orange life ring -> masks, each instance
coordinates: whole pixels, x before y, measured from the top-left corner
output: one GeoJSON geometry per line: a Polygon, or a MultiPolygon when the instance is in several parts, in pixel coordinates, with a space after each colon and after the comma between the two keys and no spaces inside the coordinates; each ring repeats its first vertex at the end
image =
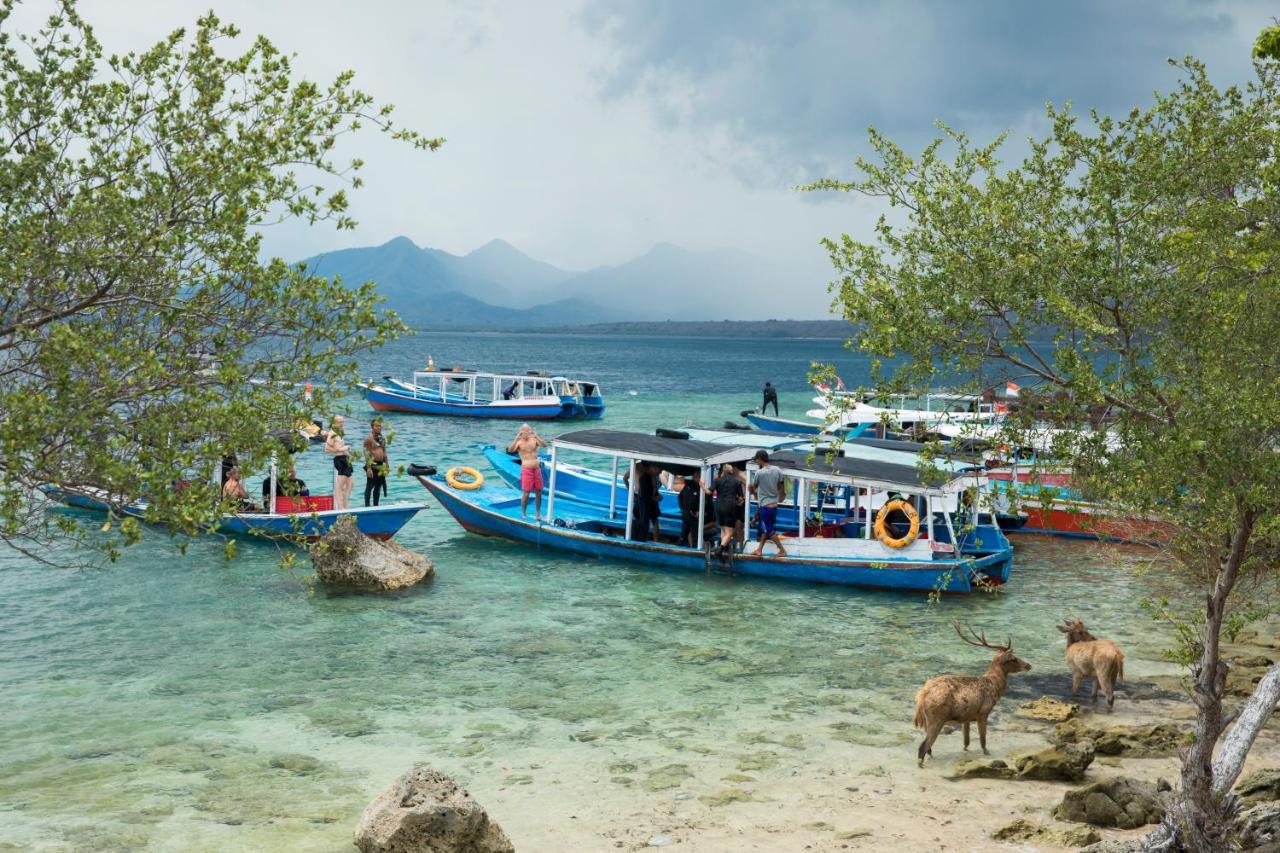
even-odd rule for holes
{"type": "Polygon", "coordinates": [[[451,468],[447,471],[445,477],[449,486],[457,490],[467,491],[479,489],[484,484],[484,477],[476,468],[460,466],[451,468]],[[462,479],[463,475],[469,479],[462,479]]]}
{"type": "Polygon", "coordinates": [[[887,546],[893,548],[902,548],[912,543],[918,538],[920,526],[919,516],[914,506],[905,500],[893,500],[884,504],[878,514],[874,523],[873,531],[877,539],[887,546]],[[910,528],[904,536],[895,538],[889,535],[887,520],[889,514],[895,510],[901,510],[906,514],[910,522],[910,528]]]}

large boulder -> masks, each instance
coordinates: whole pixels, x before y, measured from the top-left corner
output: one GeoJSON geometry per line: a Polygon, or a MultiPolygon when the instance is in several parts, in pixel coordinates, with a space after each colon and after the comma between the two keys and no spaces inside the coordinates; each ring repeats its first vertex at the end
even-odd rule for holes
{"type": "Polygon", "coordinates": [[[346,516],[339,518],[321,538],[310,547],[310,554],[315,574],[320,581],[330,585],[380,590],[394,590],[411,586],[434,576],[435,570],[429,559],[392,541],[381,542],[369,538],[359,531],[352,517],[346,516]]]}
{"type": "Polygon", "coordinates": [[[1159,822],[1164,816],[1165,807],[1155,784],[1126,777],[1116,777],[1067,792],[1062,802],[1053,812],[1054,817],[1061,820],[1122,829],[1133,829],[1147,824],[1159,822]]]}
{"type": "Polygon", "coordinates": [[[415,767],[402,775],[366,808],[354,833],[355,844],[364,853],[514,853],[514,847],[503,831],[461,785],[446,775],[424,767],[415,767]]]}
{"type": "Polygon", "coordinates": [[[1024,819],[1017,819],[991,833],[991,839],[999,841],[1027,841],[1037,845],[1077,848],[1101,841],[1101,835],[1097,830],[1085,827],[1055,828],[1024,819]]]}
{"type": "Polygon", "coordinates": [[[1087,740],[1093,741],[1096,752],[1101,755],[1124,756],[1137,758],[1148,757],[1161,757],[1175,755],[1180,744],[1184,742],[1185,737],[1182,729],[1170,723],[1164,723],[1147,726],[1102,726],[1079,719],[1072,719],[1057,725],[1049,735],[1050,742],[1060,745],[1087,740]]]}
{"type": "Polygon", "coordinates": [[[1256,802],[1276,800],[1280,799],[1280,768],[1259,769],[1251,773],[1238,783],[1235,791],[1247,802],[1256,802]]]}

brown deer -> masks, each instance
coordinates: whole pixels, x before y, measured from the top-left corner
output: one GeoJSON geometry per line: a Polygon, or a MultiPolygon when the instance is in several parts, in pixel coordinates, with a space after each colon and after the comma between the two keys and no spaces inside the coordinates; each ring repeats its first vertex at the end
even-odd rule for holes
{"type": "Polygon", "coordinates": [[[968,751],[970,740],[970,723],[977,721],[980,743],[984,754],[988,754],[986,740],[988,716],[1006,689],[1008,674],[1030,671],[1031,665],[1013,654],[1011,638],[1005,645],[992,645],[985,640],[985,632],[976,633],[969,627],[967,636],[958,622],[953,624],[960,637],[968,644],[997,651],[985,675],[979,676],[945,675],[929,679],[917,693],[914,726],[925,730],[925,737],[918,750],[918,765],[923,768],[925,755],[931,756],[931,747],[945,724],[962,723],[964,749],[968,751]]]}
{"type": "Polygon", "coordinates": [[[1123,679],[1124,654],[1113,641],[1096,639],[1080,620],[1066,619],[1063,625],[1057,626],[1058,630],[1067,634],[1066,660],[1072,675],[1072,698],[1078,693],[1083,678],[1091,676],[1094,680],[1091,702],[1096,703],[1100,685],[1106,697],[1109,712],[1113,711],[1115,685],[1123,679]]]}

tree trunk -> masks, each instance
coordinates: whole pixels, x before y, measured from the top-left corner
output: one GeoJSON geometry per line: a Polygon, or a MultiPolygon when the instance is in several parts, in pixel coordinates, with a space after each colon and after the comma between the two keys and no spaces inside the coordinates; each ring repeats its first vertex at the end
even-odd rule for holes
{"type": "Polygon", "coordinates": [[[1280,664],[1275,664],[1265,674],[1239,715],[1233,727],[1226,737],[1218,757],[1213,766],[1214,790],[1220,796],[1230,791],[1241,771],[1248,753],[1255,739],[1274,711],[1280,698],[1280,664]]]}
{"type": "Polygon", "coordinates": [[[1251,512],[1245,511],[1231,538],[1227,554],[1223,557],[1212,593],[1207,596],[1200,659],[1192,668],[1193,686],[1192,699],[1197,708],[1193,743],[1183,755],[1180,791],[1159,828],[1146,838],[1148,850],[1212,853],[1237,849],[1234,840],[1240,805],[1236,798],[1223,795],[1215,784],[1213,754],[1225,727],[1222,704],[1228,667],[1221,660],[1221,631],[1229,598],[1237,580],[1247,546],[1251,537],[1254,520],[1251,512]]]}

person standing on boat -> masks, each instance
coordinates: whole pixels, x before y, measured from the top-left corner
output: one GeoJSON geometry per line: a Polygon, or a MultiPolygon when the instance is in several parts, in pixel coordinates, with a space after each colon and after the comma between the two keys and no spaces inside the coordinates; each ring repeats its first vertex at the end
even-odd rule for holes
{"type": "Polygon", "coordinates": [[[637,541],[657,541],[659,532],[659,509],[660,493],[659,466],[654,463],[642,461],[636,467],[637,475],[635,487],[633,537],[637,541]]]}
{"type": "Polygon", "coordinates": [[[786,486],[780,469],[769,464],[769,457],[766,451],[760,450],[755,453],[754,461],[760,467],[750,488],[751,493],[758,501],[758,545],[754,555],[762,556],[765,543],[771,541],[778,547],[777,556],[785,557],[787,553],[776,530],[776,522],[779,502],[785,498],[786,486]]]}
{"type": "Polygon", "coordinates": [[[521,462],[521,516],[523,520],[526,516],[528,499],[531,492],[535,494],[535,518],[541,518],[541,493],[544,487],[538,450],[548,446],[546,441],[540,437],[528,423],[521,426],[514,440],[507,448],[507,453],[519,455],[521,462]]]}
{"type": "Polygon", "coordinates": [[[364,469],[366,476],[366,484],[364,492],[364,506],[369,507],[372,496],[372,506],[378,506],[380,495],[384,495],[388,492],[387,479],[389,463],[386,447],[386,440],[383,434],[381,418],[375,418],[371,423],[371,431],[365,438],[363,442],[365,457],[364,469]]]}
{"type": "Polygon", "coordinates": [[[698,541],[697,529],[700,503],[703,507],[702,515],[704,522],[709,523],[714,519],[709,508],[710,490],[703,484],[700,469],[695,469],[684,478],[684,484],[678,495],[682,525],[680,537],[680,544],[687,547],[697,547],[698,541]]]}
{"type": "Polygon", "coordinates": [[[742,478],[732,465],[723,464],[715,483],[715,511],[716,521],[720,529],[720,553],[732,547],[732,542],[742,517],[745,497],[742,478]]]}
{"type": "Polygon", "coordinates": [[[762,390],[763,397],[762,401],[761,414],[765,414],[768,406],[772,403],[774,410],[774,415],[778,417],[778,398],[776,390],[770,382],[766,381],[762,390]]]}
{"type": "Polygon", "coordinates": [[[341,415],[333,415],[330,422],[331,428],[324,446],[324,452],[332,456],[334,468],[336,473],[334,491],[334,509],[344,510],[349,508],[349,497],[353,488],[353,481],[352,477],[354,470],[349,458],[350,446],[345,442],[344,435],[345,418],[341,415]]]}

